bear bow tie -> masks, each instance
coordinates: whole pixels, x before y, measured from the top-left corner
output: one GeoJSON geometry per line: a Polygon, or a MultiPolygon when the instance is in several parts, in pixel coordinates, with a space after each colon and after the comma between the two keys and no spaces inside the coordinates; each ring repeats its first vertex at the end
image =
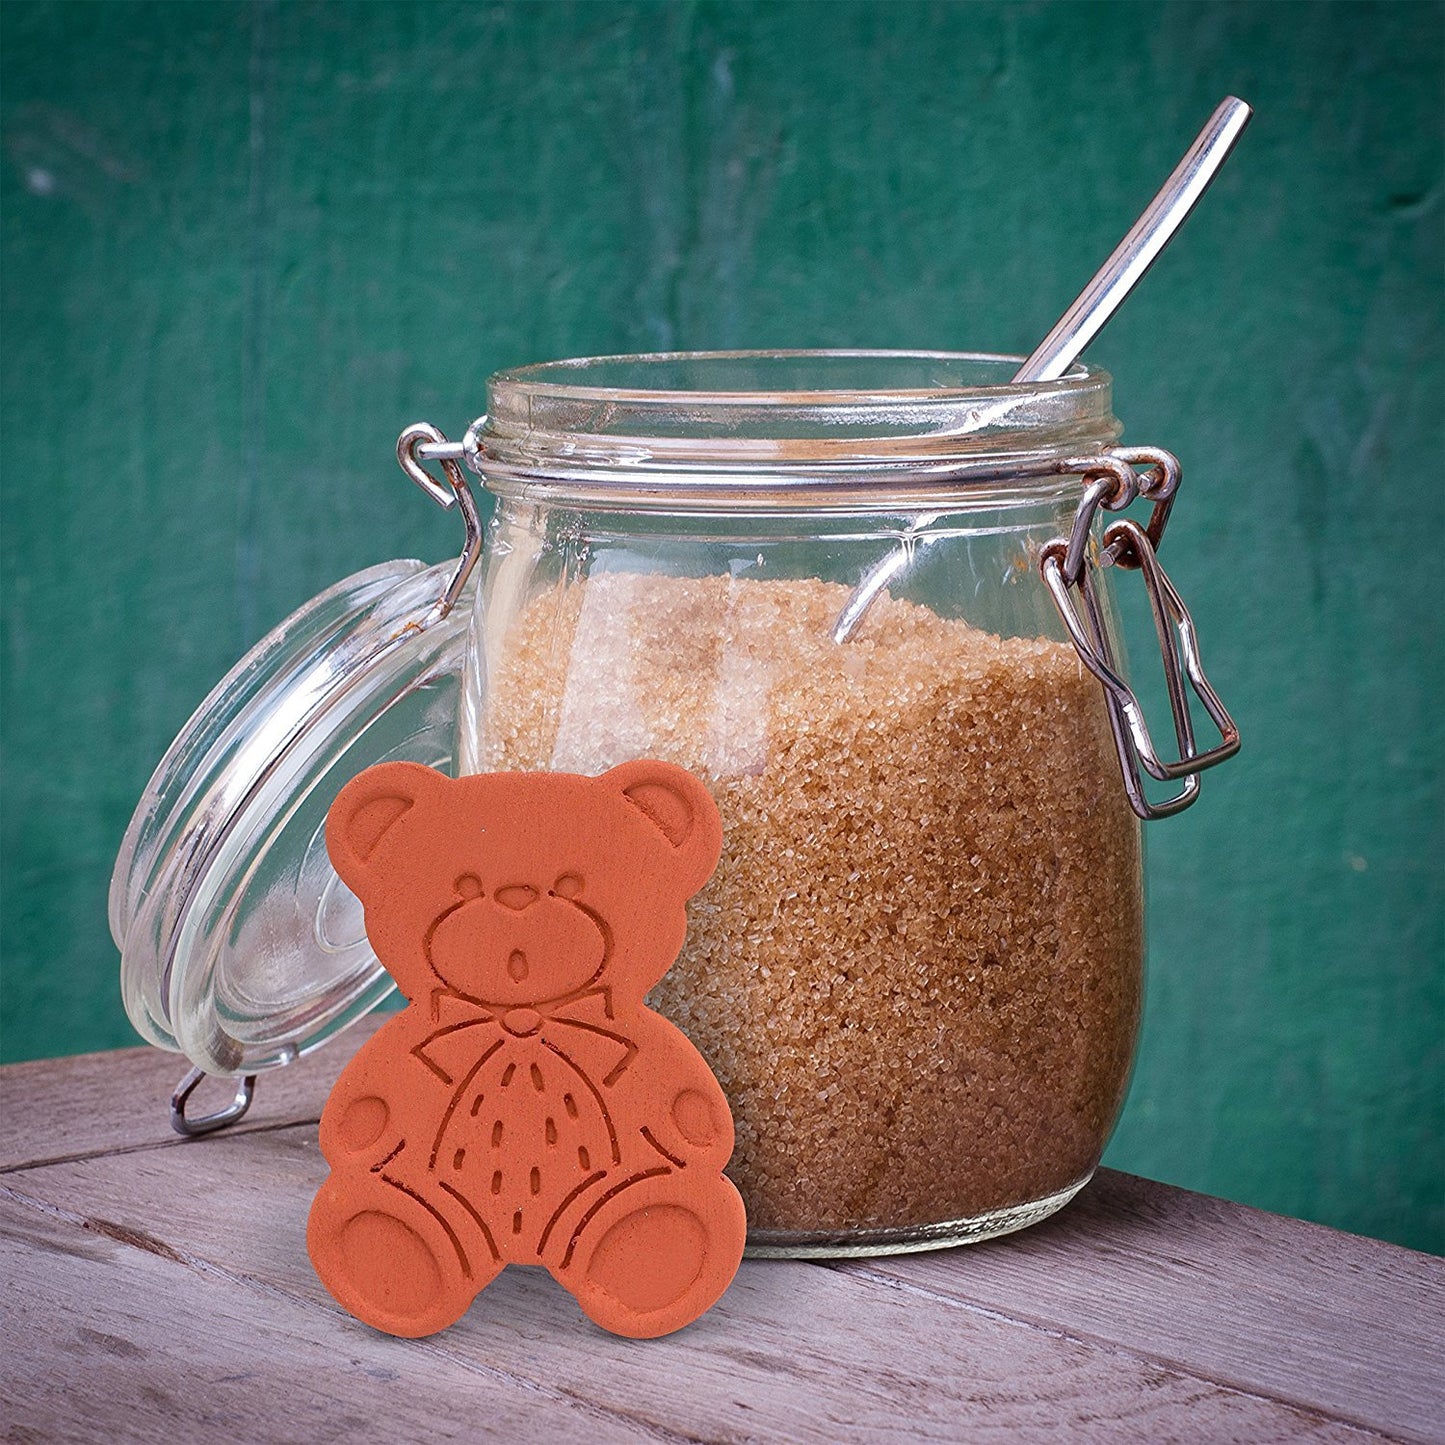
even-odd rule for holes
{"type": "Polygon", "coordinates": [[[444,988],[433,991],[430,1010],[435,1027],[412,1052],[448,1084],[462,1076],[493,1043],[534,1039],[573,1052],[580,1046],[590,1054],[594,1045],[606,1045],[613,1064],[599,1075],[599,1082],[612,1083],[634,1054],[636,1045],[609,1025],[613,1024],[610,991],[604,987],[530,1005],[509,1007],[468,998],[444,988]]]}

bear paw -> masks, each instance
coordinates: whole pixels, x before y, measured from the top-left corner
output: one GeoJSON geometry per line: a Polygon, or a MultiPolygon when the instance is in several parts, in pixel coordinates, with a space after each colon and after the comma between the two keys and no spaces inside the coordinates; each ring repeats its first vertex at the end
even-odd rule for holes
{"type": "Polygon", "coordinates": [[[633,1338],[651,1338],[671,1333],[696,1319],[716,1302],[736,1274],[746,1234],[744,1206],[734,1186],[720,1174],[694,1179],[675,1173],[640,1181],[613,1198],[588,1223],[575,1242],[571,1264],[553,1272],[574,1295],[589,1318],[611,1332],[633,1338]]]}
{"type": "Polygon", "coordinates": [[[422,1337],[446,1328],[460,1318],[479,1291],[502,1267],[489,1259],[471,1260],[445,1220],[409,1194],[370,1175],[341,1184],[334,1176],[319,1190],[308,1220],[307,1247],[321,1281],[342,1306],[365,1323],[395,1336],[422,1337]]]}

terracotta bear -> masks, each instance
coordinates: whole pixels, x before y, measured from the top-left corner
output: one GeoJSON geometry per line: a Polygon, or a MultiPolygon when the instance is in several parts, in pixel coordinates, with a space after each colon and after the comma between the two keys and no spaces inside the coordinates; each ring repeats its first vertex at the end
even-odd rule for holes
{"type": "Polygon", "coordinates": [[[422,1337],[452,1324],[506,1264],[543,1265],[606,1330],[636,1337],[663,1335],[695,1319],[721,1295],[738,1267],[746,1231],[742,1200],[721,1171],[733,1148],[733,1125],[722,1090],[687,1037],[642,1001],[683,945],[686,901],[710,877],[721,850],[721,825],[712,798],[693,775],[670,764],[639,760],[593,778],[557,773],[499,773],[452,779],[419,764],[389,763],[368,769],[345,787],[330,810],[326,838],[334,867],[364,904],[368,940],[411,1003],[369,1040],[339,1078],[322,1115],[319,1142],[332,1171],[310,1210],[307,1246],[331,1294],[357,1317],[391,1334],[422,1337]]]}

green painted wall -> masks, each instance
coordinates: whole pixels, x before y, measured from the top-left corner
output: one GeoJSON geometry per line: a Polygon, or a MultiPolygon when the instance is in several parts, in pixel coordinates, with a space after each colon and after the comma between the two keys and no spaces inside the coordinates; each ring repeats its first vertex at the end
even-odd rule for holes
{"type": "Polygon", "coordinates": [[[407,485],[388,458],[401,425],[425,417],[457,432],[481,406],[483,376],[502,364],[606,350],[782,344],[1029,349],[1146,200],[1220,95],[1242,93],[1260,113],[1209,201],[1092,355],[1111,370],[1130,437],[1177,449],[1188,473],[1167,556],[1198,617],[1211,670],[1243,724],[1247,746],[1188,815],[1150,830],[1151,990],[1140,1065],[1110,1162],[1150,1175],[1422,1247],[1445,1248],[1440,567],[1442,517],[1442,9],[1437,3],[908,4],[4,3],[3,25],[3,1057],[13,1059],[130,1043],[103,909],[111,859],[134,801],[168,740],[215,678],[268,626],[331,579],[391,555],[444,556],[455,526],[407,485]]]}

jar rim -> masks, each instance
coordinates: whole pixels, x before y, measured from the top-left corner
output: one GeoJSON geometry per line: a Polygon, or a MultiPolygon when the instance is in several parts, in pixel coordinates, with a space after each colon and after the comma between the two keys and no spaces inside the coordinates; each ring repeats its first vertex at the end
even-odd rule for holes
{"type": "Polygon", "coordinates": [[[490,489],[502,496],[665,509],[703,501],[710,507],[844,506],[856,510],[865,488],[872,501],[897,504],[900,488],[927,503],[960,488],[976,499],[981,485],[1007,480],[1012,467],[1058,475],[1052,461],[1107,449],[1122,431],[1112,412],[1112,379],[1103,371],[1078,362],[1059,380],[1018,383],[1012,379],[1023,358],[993,353],[854,349],[661,352],[582,357],[501,370],[487,381],[488,411],[469,432],[468,459],[490,489]]]}
{"type": "Polygon", "coordinates": [[[488,402],[507,401],[511,393],[613,401],[678,401],[785,405],[836,402],[847,405],[903,399],[944,399],[1001,392],[1058,394],[1088,390],[1111,379],[1099,369],[1076,361],[1062,377],[1052,381],[1015,382],[1010,378],[1026,358],[1005,353],[860,348],[750,349],[614,353],[559,359],[502,369],[488,378],[488,402]],[[629,367],[648,369],[718,368],[725,363],[767,364],[801,362],[816,366],[834,362],[863,362],[885,366],[891,363],[976,364],[1008,371],[1008,379],[968,384],[943,379],[926,385],[800,387],[607,385],[576,380],[587,371],[629,367]]]}

